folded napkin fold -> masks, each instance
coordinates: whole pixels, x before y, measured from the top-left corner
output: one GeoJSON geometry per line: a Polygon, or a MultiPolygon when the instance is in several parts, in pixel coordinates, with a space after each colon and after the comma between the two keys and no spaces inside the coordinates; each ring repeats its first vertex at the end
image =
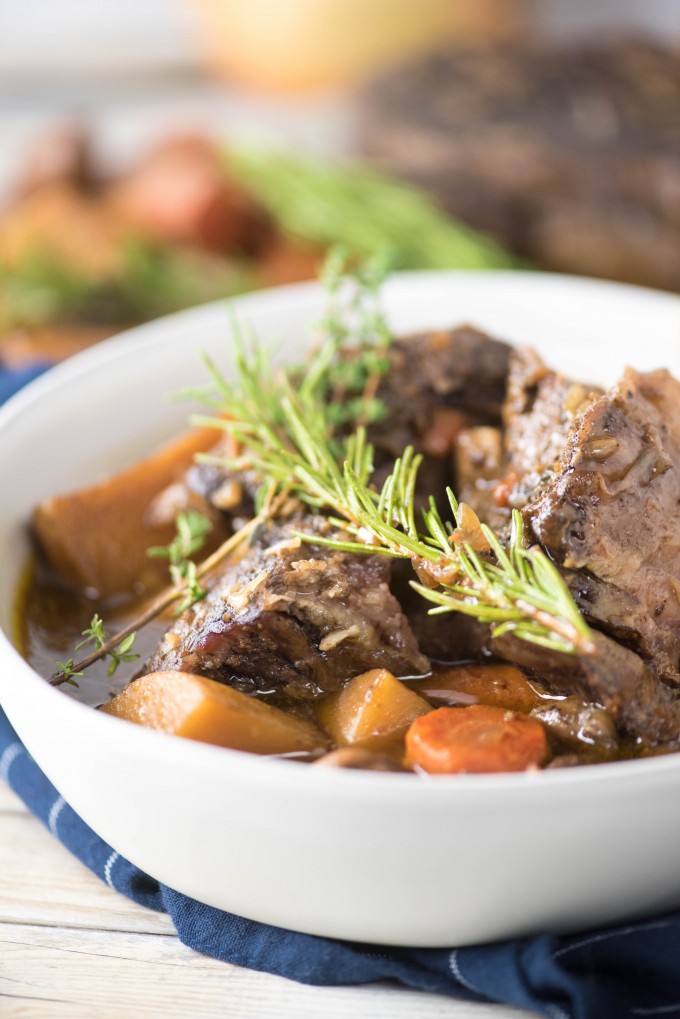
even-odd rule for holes
{"type": "MultiPolygon", "coordinates": [[[[392,948],[314,937],[250,921],[199,903],[162,884],[132,865],[94,833],[71,808],[36,765],[0,709],[0,775],[51,832],[101,880],[138,903],[169,914],[182,941],[191,948],[216,959],[315,985],[347,985],[389,980],[411,988],[477,1001],[493,1001],[530,1009],[550,1019],[629,1019],[680,1016],[680,913],[565,937],[543,936],[483,946],[445,949],[392,948]]],[[[38,373],[38,369],[30,373],[0,373],[0,400],[38,373]]]]}

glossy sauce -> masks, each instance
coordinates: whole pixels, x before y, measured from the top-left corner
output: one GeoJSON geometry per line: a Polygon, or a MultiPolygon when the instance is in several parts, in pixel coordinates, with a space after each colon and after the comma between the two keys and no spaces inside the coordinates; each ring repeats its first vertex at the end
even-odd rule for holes
{"type": "MultiPolygon", "coordinates": [[[[539,712],[548,732],[550,748],[549,767],[603,762],[641,756],[650,752],[631,741],[622,741],[612,730],[612,739],[594,739],[579,728],[578,721],[565,723],[561,717],[571,706],[564,695],[553,692],[535,677],[529,677],[513,666],[498,662],[434,664],[432,674],[425,678],[400,677],[434,707],[482,704],[526,714],[539,712]]],[[[104,619],[109,631],[120,629],[138,615],[144,603],[131,598],[106,601],[75,592],[56,578],[37,556],[21,593],[17,612],[20,646],[29,663],[47,679],[55,673],[57,662],[79,657],[74,649],[96,611],[104,619]]],[[[100,661],[91,666],[76,687],[65,683],[61,688],[65,693],[90,706],[96,707],[108,701],[139,673],[172,622],[172,615],[169,611],[146,626],[137,634],[134,649],[140,656],[138,660],[119,667],[113,676],[108,676],[108,663],[100,661]]],[[[323,713],[323,701],[310,705],[275,694],[268,700],[298,716],[317,718],[323,713]]],[[[384,747],[382,752],[398,763],[404,758],[404,737],[400,736],[384,747]]],[[[305,759],[305,755],[292,755],[298,759],[305,759]]]]}

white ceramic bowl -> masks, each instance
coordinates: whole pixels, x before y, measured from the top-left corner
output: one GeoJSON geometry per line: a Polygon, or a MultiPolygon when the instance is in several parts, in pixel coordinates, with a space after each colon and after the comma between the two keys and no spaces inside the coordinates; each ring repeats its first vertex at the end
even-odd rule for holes
{"type": "MultiPolygon", "coordinates": [[[[533,774],[420,778],[416,776],[319,769],[210,747],[139,728],[84,707],[37,676],[16,651],[8,634],[17,581],[28,552],[25,523],[35,502],[50,494],[85,483],[135,457],[183,426],[188,407],[167,401],[165,394],[204,378],[199,349],[227,359],[230,321],[223,305],[211,305],[137,329],[63,364],[19,394],[0,413],[0,474],[2,486],[0,617],[6,635],[0,638],[0,699],[20,737],[68,802],[114,848],[161,881],[209,904],[262,921],[307,932],[373,942],[427,946],[459,945],[543,931],[567,931],[680,905],[680,756],[533,774]]],[[[627,362],[644,370],[666,365],[680,375],[680,298],[607,283],[520,273],[430,273],[398,275],[385,289],[386,308],[397,331],[472,322],[507,340],[533,344],[554,365],[579,378],[611,384],[627,362]]],[[[281,341],[292,358],[300,356],[307,342],[307,326],[318,318],[324,301],[315,285],[303,285],[248,297],[236,302],[240,317],[252,321],[261,339],[281,341]]]]}

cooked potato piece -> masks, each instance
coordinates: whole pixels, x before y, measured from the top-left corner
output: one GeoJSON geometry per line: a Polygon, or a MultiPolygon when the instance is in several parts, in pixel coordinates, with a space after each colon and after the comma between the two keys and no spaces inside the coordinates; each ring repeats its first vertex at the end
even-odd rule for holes
{"type": "Polygon", "coordinates": [[[352,679],[340,693],[327,699],[319,706],[318,717],[336,744],[341,746],[350,744],[378,750],[388,747],[401,737],[413,720],[431,710],[430,704],[385,669],[374,669],[352,679]]]}
{"type": "MultiPolygon", "coordinates": [[[[142,583],[147,588],[155,587],[167,580],[167,561],[146,556],[149,546],[169,544],[175,533],[174,523],[152,523],[147,512],[154,497],[179,477],[192,463],[195,453],[206,449],[215,443],[215,430],[206,428],[192,431],[165,445],[153,454],[119,473],[78,491],[48,499],[38,506],[33,519],[35,533],[52,566],[62,578],[81,587],[95,588],[104,597],[128,591],[142,583]]],[[[208,541],[214,548],[225,535],[217,519],[208,541]]]]}
{"type": "Polygon", "coordinates": [[[293,716],[215,681],[193,674],[176,671],[164,671],[149,674],[134,681],[108,703],[102,706],[102,711],[138,724],[190,739],[258,754],[281,754],[295,752],[310,752],[328,747],[328,741],[322,732],[310,721],[293,716]]]}
{"type": "Polygon", "coordinates": [[[529,712],[543,701],[540,694],[519,669],[512,665],[497,662],[456,666],[436,671],[433,675],[425,679],[416,681],[412,684],[413,688],[436,704],[457,704],[478,703],[514,711],[529,712]]]}

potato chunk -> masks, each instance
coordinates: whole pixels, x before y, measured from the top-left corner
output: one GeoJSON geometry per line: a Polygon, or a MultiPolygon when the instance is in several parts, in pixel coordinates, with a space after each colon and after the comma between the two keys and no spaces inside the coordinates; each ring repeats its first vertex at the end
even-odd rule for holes
{"type": "Polygon", "coordinates": [[[310,752],[328,747],[328,741],[320,730],[311,722],[286,713],[213,680],[196,675],[177,671],[164,671],[149,674],[135,680],[99,710],[138,724],[190,739],[258,754],[282,754],[294,752],[310,752]]]}
{"type": "Polygon", "coordinates": [[[360,745],[366,748],[378,750],[392,746],[401,738],[413,720],[431,710],[430,704],[385,669],[373,669],[352,679],[340,693],[327,699],[319,706],[318,717],[337,745],[360,745]]]}
{"type": "MultiPolygon", "coordinates": [[[[126,469],[99,482],[71,493],[50,498],[39,505],[34,513],[33,526],[39,542],[53,567],[62,578],[80,587],[95,588],[104,597],[130,591],[136,583],[151,588],[167,581],[167,562],[147,557],[147,549],[154,545],[166,545],[175,535],[174,523],[155,523],[149,517],[149,509],[154,497],[178,478],[191,464],[196,453],[207,449],[215,443],[215,430],[206,428],[189,432],[162,447],[156,452],[126,469]]],[[[215,548],[225,534],[216,520],[210,543],[215,548]]]]}

